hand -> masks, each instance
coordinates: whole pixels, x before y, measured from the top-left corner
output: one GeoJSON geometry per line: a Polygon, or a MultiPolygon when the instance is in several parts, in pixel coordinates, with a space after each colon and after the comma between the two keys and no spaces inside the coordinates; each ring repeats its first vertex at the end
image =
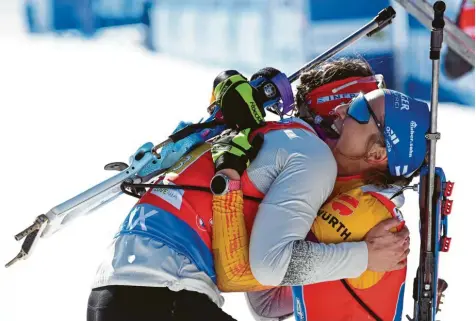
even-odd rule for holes
{"type": "Polygon", "coordinates": [[[403,223],[397,219],[392,218],[381,222],[378,224],[368,232],[364,239],[368,248],[368,270],[379,272],[383,272],[397,270],[404,268],[406,265],[406,259],[409,253],[409,230],[405,225],[400,232],[391,232],[390,230],[403,223]]]}
{"type": "Polygon", "coordinates": [[[259,127],[264,124],[265,111],[263,106],[264,102],[258,92],[248,81],[244,76],[233,70],[221,72],[216,78],[214,82],[214,87],[213,96],[216,102],[220,107],[226,124],[231,128],[241,130],[248,128],[254,129],[259,127]]]}
{"type": "Polygon", "coordinates": [[[216,171],[221,171],[225,169],[233,169],[241,176],[251,162],[256,156],[264,141],[263,135],[261,134],[256,135],[250,144],[249,139],[250,129],[247,129],[240,131],[229,129],[223,132],[212,144],[211,152],[216,171]]]}

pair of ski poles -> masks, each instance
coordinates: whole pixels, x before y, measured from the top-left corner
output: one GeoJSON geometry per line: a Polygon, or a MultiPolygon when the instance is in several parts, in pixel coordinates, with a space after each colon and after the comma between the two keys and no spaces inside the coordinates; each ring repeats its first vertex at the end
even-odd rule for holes
{"type": "MultiPolygon", "coordinates": [[[[7,268],[22,259],[26,259],[31,253],[39,238],[49,236],[73,221],[76,217],[83,216],[112,200],[122,193],[121,186],[124,181],[129,180],[140,183],[145,180],[137,174],[145,167],[154,167],[158,159],[156,151],[167,144],[178,140],[190,134],[185,131],[181,135],[175,136],[173,140],[169,138],[156,146],[146,143],[131,157],[131,164],[117,163],[117,167],[108,169],[118,169],[120,173],[64,202],[56,206],[46,213],[38,216],[33,224],[15,236],[15,240],[19,241],[25,238],[20,251],[16,257],[6,264],[7,268]]],[[[391,23],[396,14],[393,8],[389,6],[378,13],[378,15],[365,25],[302,67],[288,78],[291,83],[298,79],[302,73],[309,70],[343,50],[364,36],[371,36],[384,28],[391,23]]]]}

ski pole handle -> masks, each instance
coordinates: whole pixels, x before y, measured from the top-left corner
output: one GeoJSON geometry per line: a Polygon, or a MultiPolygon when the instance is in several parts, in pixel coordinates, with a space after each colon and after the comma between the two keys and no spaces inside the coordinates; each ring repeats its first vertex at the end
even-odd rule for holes
{"type": "Polygon", "coordinates": [[[370,37],[383,29],[392,22],[393,18],[395,18],[396,14],[395,9],[394,11],[393,7],[390,6],[380,11],[376,17],[374,19],[375,23],[376,21],[378,25],[378,27],[368,33],[367,36],[370,37]]]}
{"type": "Polygon", "coordinates": [[[356,41],[367,35],[369,37],[381,30],[391,23],[393,18],[395,18],[397,12],[390,6],[379,12],[377,16],[368,23],[355,32],[332,47],[302,67],[290,76],[288,78],[289,82],[292,83],[299,78],[302,73],[310,70],[320,63],[332,57],[346,48],[356,41]]]}
{"type": "Polygon", "coordinates": [[[446,7],[445,3],[442,1],[438,1],[433,5],[434,13],[434,18],[432,22],[431,40],[430,49],[430,60],[440,60],[440,54],[443,41],[443,29],[445,25],[444,14],[446,7]]]}

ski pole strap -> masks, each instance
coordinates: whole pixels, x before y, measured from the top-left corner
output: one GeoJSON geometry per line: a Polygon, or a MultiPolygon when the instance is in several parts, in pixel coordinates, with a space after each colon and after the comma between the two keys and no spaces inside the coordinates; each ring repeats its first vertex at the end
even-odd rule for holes
{"type": "Polygon", "coordinates": [[[214,119],[214,120],[208,122],[193,124],[189,125],[173,134],[170,135],[169,138],[172,142],[176,142],[196,132],[196,131],[201,129],[212,128],[223,124],[218,121],[218,120],[214,119]]]}
{"type": "Polygon", "coordinates": [[[365,302],[357,295],[347,283],[344,279],[340,279],[341,282],[352,297],[358,302],[360,306],[366,310],[375,320],[376,321],[383,321],[365,302]]]}
{"type": "MultiPolygon", "coordinates": [[[[177,185],[155,184],[146,184],[138,183],[122,182],[123,186],[127,187],[136,188],[156,188],[177,189],[190,190],[206,192],[211,194],[212,193],[210,187],[201,186],[187,185],[177,185]]],[[[246,195],[243,195],[243,198],[249,200],[257,202],[261,202],[263,198],[259,198],[246,195]]],[[[135,195],[130,195],[133,196],[135,195]]]]}
{"type": "MultiPolygon", "coordinates": [[[[187,125],[187,126],[170,135],[166,140],[154,146],[151,151],[155,156],[160,159],[163,155],[158,150],[170,144],[173,144],[194,134],[201,129],[209,129],[217,127],[224,124],[215,119],[212,120],[207,122],[187,125]]],[[[202,135],[203,140],[202,141],[206,140],[204,136],[202,135]]],[[[206,135],[210,135],[209,131],[206,135]]],[[[195,143],[191,145],[196,145],[195,143]]]]}

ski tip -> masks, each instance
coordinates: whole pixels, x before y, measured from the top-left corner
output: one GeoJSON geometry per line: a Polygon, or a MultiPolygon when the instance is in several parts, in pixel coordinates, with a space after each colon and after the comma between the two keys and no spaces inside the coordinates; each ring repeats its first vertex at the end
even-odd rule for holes
{"type": "Polygon", "coordinates": [[[8,268],[18,261],[22,259],[24,255],[25,254],[21,251],[18,255],[6,264],[5,263],[5,268],[8,268]]]}

